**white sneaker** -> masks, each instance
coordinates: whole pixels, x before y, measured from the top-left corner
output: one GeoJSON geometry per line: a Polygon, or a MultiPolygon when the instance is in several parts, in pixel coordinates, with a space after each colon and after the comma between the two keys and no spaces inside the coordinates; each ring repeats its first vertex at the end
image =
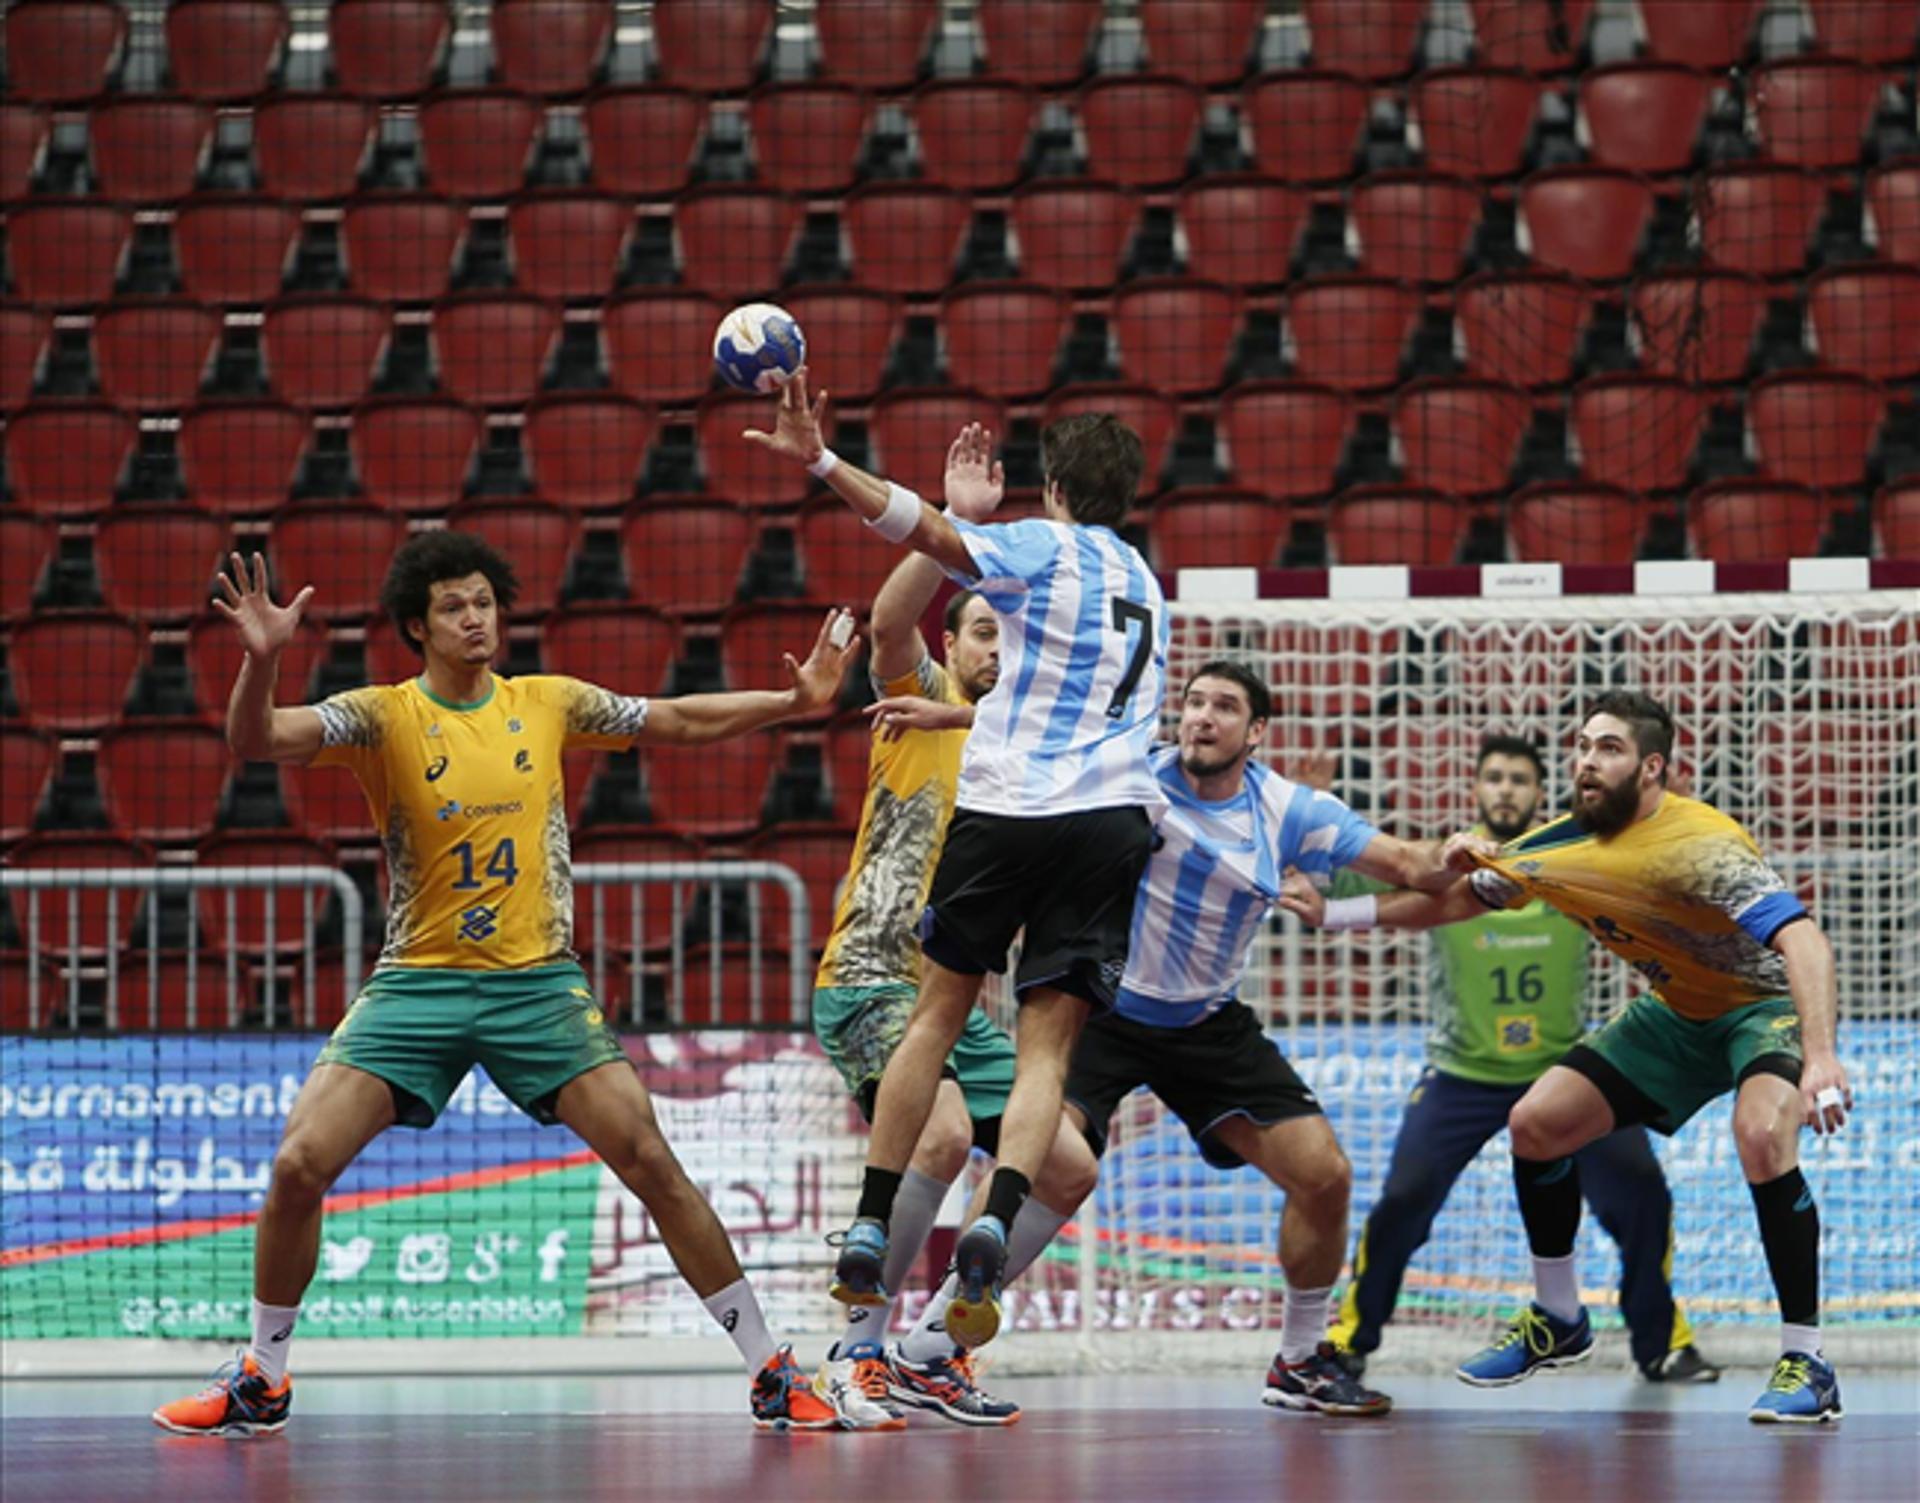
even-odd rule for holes
{"type": "Polygon", "coordinates": [[[843,1349],[841,1357],[825,1360],[813,1384],[815,1394],[833,1410],[843,1429],[879,1432],[906,1428],[905,1414],[888,1397],[888,1371],[880,1345],[864,1343],[843,1349]]]}

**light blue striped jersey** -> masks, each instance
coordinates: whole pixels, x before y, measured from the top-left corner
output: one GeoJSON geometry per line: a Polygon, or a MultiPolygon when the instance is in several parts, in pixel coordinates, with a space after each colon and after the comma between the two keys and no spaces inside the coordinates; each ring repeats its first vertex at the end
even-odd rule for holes
{"type": "Polygon", "coordinates": [[[1158,829],[1163,842],[1151,858],[1138,890],[1132,918],[1129,957],[1115,1008],[1123,1017],[1152,1026],[1179,1027],[1198,1022],[1234,998],[1256,936],[1282,886],[1282,874],[1291,865],[1310,877],[1325,876],[1355,859],[1379,832],[1334,795],[1295,783],[1254,761],[1247,764],[1242,788],[1234,797],[1217,803],[1200,800],[1182,773],[1177,746],[1161,745],[1151,752],[1150,765],[1170,805],[1158,829]]]}
{"type": "Polygon", "coordinates": [[[1159,583],[1140,554],[1108,528],[1035,520],[983,525],[953,520],[980,573],[977,581],[955,572],[957,582],[980,593],[1001,619],[1000,673],[995,687],[977,703],[960,773],[957,808],[1012,817],[1037,817],[1104,808],[1138,806],[1157,817],[1164,799],[1147,763],[1164,694],[1169,622],[1159,583]]]}

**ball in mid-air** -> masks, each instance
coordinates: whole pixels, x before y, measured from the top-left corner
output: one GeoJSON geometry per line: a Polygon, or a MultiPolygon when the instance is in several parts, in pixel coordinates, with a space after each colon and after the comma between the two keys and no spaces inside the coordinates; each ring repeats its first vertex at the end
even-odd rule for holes
{"type": "Polygon", "coordinates": [[[722,380],[734,389],[768,395],[782,388],[806,358],[805,338],[796,320],[785,310],[771,303],[751,303],[734,308],[719,322],[713,341],[714,368],[722,380]]]}

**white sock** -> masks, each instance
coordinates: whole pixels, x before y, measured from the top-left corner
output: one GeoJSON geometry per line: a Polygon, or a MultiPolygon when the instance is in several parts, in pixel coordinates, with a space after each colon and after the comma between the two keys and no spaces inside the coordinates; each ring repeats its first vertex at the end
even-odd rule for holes
{"type": "Polygon", "coordinates": [[[270,1387],[278,1387],[285,1376],[292,1334],[301,1306],[282,1307],[265,1304],[255,1299],[252,1304],[252,1337],[250,1351],[270,1387]]]}
{"type": "Polygon", "coordinates": [[[1541,1307],[1561,1321],[1573,1322],[1578,1320],[1582,1307],[1578,1286],[1574,1254],[1556,1258],[1545,1258],[1535,1255],[1532,1259],[1536,1291],[1535,1300],[1541,1307]]]}
{"type": "Polygon", "coordinates": [[[1279,1353],[1283,1363],[1296,1364],[1311,1356],[1325,1336],[1332,1285],[1315,1289],[1299,1289],[1289,1286],[1285,1292],[1279,1353]]]}
{"type": "Polygon", "coordinates": [[[1011,1283],[1031,1266],[1072,1217],[1059,1214],[1030,1195],[1016,1215],[1008,1234],[1007,1253],[1003,1283],[1011,1283]]]}
{"type": "Polygon", "coordinates": [[[1818,1357],[1822,1352],[1819,1326],[1788,1323],[1783,1323],[1781,1329],[1781,1354],[1795,1353],[1818,1357]]]}
{"type": "Polygon", "coordinates": [[[902,1352],[909,1360],[920,1363],[946,1358],[953,1354],[956,1345],[946,1331],[944,1320],[946,1310],[958,1293],[957,1275],[950,1273],[929,1302],[917,1323],[901,1343],[902,1352]]]}
{"type": "Polygon", "coordinates": [[[704,1306],[731,1338],[751,1373],[757,1373],[777,1351],[777,1344],[768,1329],[760,1304],[748,1280],[744,1277],[703,1299],[704,1306]]]}

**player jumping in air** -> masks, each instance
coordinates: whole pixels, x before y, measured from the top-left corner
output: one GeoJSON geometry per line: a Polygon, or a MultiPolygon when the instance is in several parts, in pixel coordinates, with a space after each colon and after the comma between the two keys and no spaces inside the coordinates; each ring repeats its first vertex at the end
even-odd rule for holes
{"type": "Polygon", "coordinates": [[[1582,1206],[1577,1151],[1621,1127],[1642,1122],[1670,1135],[1710,1101],[1734,1090],[1733,1135],[1752,1197],[1782,1319],[1781,1357],[1748,1415],[1756,1422],[1825,1422],[1842,1414],[1837,1377],[1821,1351],[1818,1321],[1819,1216],[1798,1162],[1799,1130],[1838,1131],[1853,1103],[1836,1047],[1836,980],[1831,944],[1739,824],[1706,804],[1667,791],[1674,725],[1666,710],[1644,694],[1614,691],[1599,697],[1576,740],[1574,811],[1496,849],[1466,845],[1480,869],[1442,894],[1401,893],[1326,901],[1305,879],[1289,879],[1284,906],[1327,927],[1429,928],[1523,905],[1535,896],[1572,918],[1644,976],[1650,989],[1539,1077],[1510,1113],[1514,1177],[1535,1267],[1537,1296],[1500,1341],[1462,1364],[1460,1377],[1477,1384],[1508,1383],[1585,1356],[1593,1340],[1571,1257],[1582,1206]]]}
{"type": "Polygon", "coordinates": [[[199,1394],[161,1407],[152,1418],[182,1433],[241,1434],[282,1428],[291,1411],[287,1348],[318,1258],[325,1194],[371,1140],[392,1124],[426,1129],[475,1063],[530,1117],[571,1127],[644,1203],[677,1267],[728,1334],[753,1374],[751,1413],[765,1428],[879,1427],[887,1415],[841,1408],[816,1393],[772,1334],[717,1216],[684,1172],[660,1130],[647,1092],[593,998],[572,952],[573,900],[561,761],[567,749],[712,742],[811,712],[832,701],[855,643],[833,646],[833,612],[804,664],[788,658],[789,689],[647,700],[560,676],[497,677],[492,671],[516,585],[511,565],[474,535],[436,531],[411,538],[391,560],[382,604],[425,665],[417,679],[338,694],[316,706],[275,707],[277,666],[313,592],[309,585],[283,607],[270,598],[264,561],[235,559],[215,604],[234,625],[244,655],[228,705],[227,739],[236,755],[252,760],[347,767],[363,786],[387,856],[391,893],[386,943],[372,976],[321,1052],[288,1117],[256,1229],[252,1342],[199,1394]]]}

